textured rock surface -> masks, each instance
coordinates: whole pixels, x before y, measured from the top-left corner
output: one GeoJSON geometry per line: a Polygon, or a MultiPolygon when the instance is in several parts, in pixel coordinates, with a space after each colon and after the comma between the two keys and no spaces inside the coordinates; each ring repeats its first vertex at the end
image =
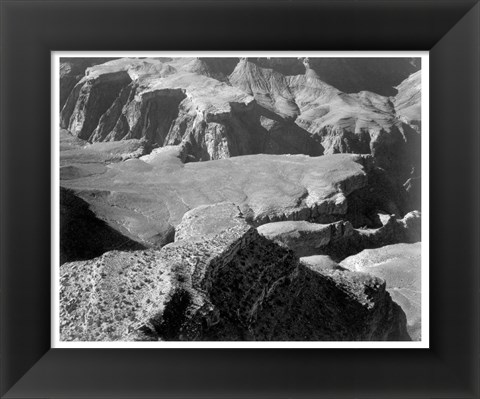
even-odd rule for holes
{"type": "Polygon", "coordinates": [[[225,223],[221,232],[200,239],[182,240],[166,246],[159,251],[111,252],[90,261],[66,263],[61,268],[61,336],[63,340],[215,340],[409,340],[405,327],[405,314],[391,301],[383,281],[367,274],[333,269],[320,268],[302,263],[289,251],[265,239],[244,222],[233,220],[230,224],[225,223]]]}
{"type": "Polygon", "coordinates": [[[413,340],[420,340],[421,336],[421,243],[413,244],[397,244],[374,249],[369,249],[348,258],[341,262],[341,266],[354,271],[358,271],[372,274],[385,280],[387,285],[387,289],[394,301],[400,305],[405,312],[407,317],[407,328],[410,335],[413,340]]]}

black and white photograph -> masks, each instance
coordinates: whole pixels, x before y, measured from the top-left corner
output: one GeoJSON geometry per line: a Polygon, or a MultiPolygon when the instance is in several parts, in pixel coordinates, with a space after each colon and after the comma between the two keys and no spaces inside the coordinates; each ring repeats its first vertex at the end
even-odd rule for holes
{"type": "Polygon", "coordinates": [[[54,341],[55,347],[240,348],[428,348],[428,52],[357,52],[353,53],[291,52],[123,52],[56,52],[52,55],[54,215],[56,261],[52,265],[54,341]]]}

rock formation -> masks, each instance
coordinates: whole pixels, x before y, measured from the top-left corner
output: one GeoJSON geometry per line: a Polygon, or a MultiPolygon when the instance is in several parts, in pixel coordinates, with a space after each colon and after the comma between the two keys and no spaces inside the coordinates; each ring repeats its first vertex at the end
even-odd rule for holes
{"type": "Polygon", "coordinates": [[[61,332],[63,340],[100,340],[104,341],[129,340],[289,340],[410,340],[405,328],[405,315],[398,305],[393,302],[387,292],[383,281],[370,275],[335,269],[323,269],[301,262],[289,251],[263,238],[244,221],[237,207],[232,204],[220,204],[220,213],[223,217],[215,225],[215,233],[200,237],[193,226],[203,231],[212,231],[210,215],[215,212],[215,206],[194,210],[182,220],[183,239],[163,247],[160,251],[110,252],[89,261],[63,264],[61,271],[61,332]],[[201,217],[204,210],[207,217],[201,217]]]}
{"type": "Polygon", "coordinates": [[[146,139],[151,145],[164,146],[188,142],[192,160],[206,160],[260,153],[300,153],[314,156],[326,153],[342,153],[373,154],[380,166],[404,181],[410,177],[412,168],[418,168],[418,160],[410,154],[419,142],[418,119],[415,111],[419,109],[418,93],[420,70],[399,85],[397,97],[387,97],[365,90],[352,94],[347,94],[321,80],[317,72],[322,69],[310,67],[315,60],[304,61],[300,63],[304,69],[300,74],[294,67],[300,60],[291,65],[296,75],[285,75],[275,69],[262,67],[262,62],[241,59],[229,75],[233,59],[226,60],[222,68],[222,59],[183,58],[162,60],[128,58],[115,60],[87,68],[84,76],[72,89],[61,111],[61,126],[75,135],[90,142],[132,139],[146,139]]]}
{"type": "Polygon", "coordinates": [[[367,248],[376,248],[395,243],[405,242],[409,243],[421,241],[421,219],[419,211],[409,212],[403,219],[396,219],[393,215],[379,214],[378,218],[382,226],[377,228],[363,228],[355,229],[349,221],[341,221],[329,224],[321,224],[302,221],[292,221],[268,223],[263,225],[258,228],[259,233],[265,237],[292,250],[298,257],[308,257],[314,255],[327,255],[335,260],[340,261],[347,256],[355,254],[367,248]]]}

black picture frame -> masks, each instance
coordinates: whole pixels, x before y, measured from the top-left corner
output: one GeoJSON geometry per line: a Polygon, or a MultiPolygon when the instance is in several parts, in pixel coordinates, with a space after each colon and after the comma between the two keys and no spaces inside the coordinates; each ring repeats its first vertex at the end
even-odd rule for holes
{"type": "Polygon", "coordinates": [[[1,0],[1,145],[1,220],[1,398],[155,398],[428,398],[480,398],[479,365],[479,301],[480,107],[480,4],[476,1],[387,0],[303,1],[144,1],[102,0],[97,1],[1,0]],[[54,50],[428,50],[430,56],[430,349],[304,349],[300,350],[262,349],[50,349],[50,276],[51,166],[50,52],[54,50]]]}

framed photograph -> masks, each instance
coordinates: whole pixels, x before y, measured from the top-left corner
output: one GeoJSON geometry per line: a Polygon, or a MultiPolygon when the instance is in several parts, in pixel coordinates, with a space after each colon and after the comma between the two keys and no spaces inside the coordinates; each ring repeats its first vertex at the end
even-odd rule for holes
{"type": "Polygon", "coordinates": [[[479,338],[479,191],[480,5],[475,1],[434,3],[419,1],[272,2],[112,1],[2,2],[1,146],[2,150],[2,397],[383,397],[479,397],[479,338]]]}

